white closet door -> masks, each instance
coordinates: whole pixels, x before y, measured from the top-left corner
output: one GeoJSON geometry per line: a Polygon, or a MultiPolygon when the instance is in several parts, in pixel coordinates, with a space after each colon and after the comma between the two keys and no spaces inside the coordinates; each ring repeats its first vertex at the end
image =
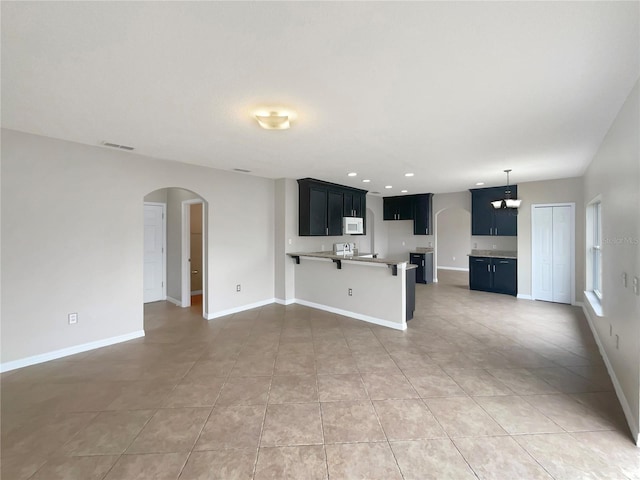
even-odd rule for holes
{"type": "Polygon", "coordinates": [[[568,205],[534,207],[532,223],[532,299],[571,304],[572,257],[573,253],[572,236],[572,207],[568,205]]]}
{"type": "Polygon", "coordinates": [[[553,302],[564,303],[571,303],[571,206],[553,206],[553,213],[553,302]]]}
{"type": "Polygon", "coordinates": [[[534,299],[549,301],[553,301],[553,246],[554,242],[553,233],[553,207],[535,207],[533,214],[533,225],[532,238],[533,242],[532,263],[533,276],[532,295],[534,299]]]}

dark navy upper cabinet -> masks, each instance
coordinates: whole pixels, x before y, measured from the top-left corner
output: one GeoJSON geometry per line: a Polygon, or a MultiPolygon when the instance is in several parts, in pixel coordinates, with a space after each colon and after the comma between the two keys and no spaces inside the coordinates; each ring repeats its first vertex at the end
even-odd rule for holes
{"type": "Polygon", "coordinates": [[[414,195],[414,235],[433,235],[432,226],[432,200],[433,194],[429,193],[425,194],[414,195]]]}
{"type": "Polygon", "coordinates": [[[366,204],[366,193],[362,193],[358,191],[343,191],[343,216],[348,217],[357,217],[364,218],[364,207],[366,204]]]}
{"type": "Polygon", "coordinates": [[[433,194],[429,193],[425,194],[387,197],[383,198],[383,220],[414,220],[414,235],[432,235],[432,198],[433,194]]]}
{"type": "Polygon", "coordinates": [[[409,220],[413,219],[413,200],[412,196],[397,196],[393,197],[383,197],[383,220],[409,220]]]}
{"type": "MultiPolygon", "coordinates": [[[[497,200],[504,199],[507,186],[499,187],[470,190],[472,198],[472,235],[511,236],[517,236],[517,210],[511,209],[495,209],[490,202],[497,200]]],[[[517,198],[517,186],[513,185],[509,187],[513,198],[517,198]]]]}
{"type": "MultiPolygon", "coordinates": [[[[299,236],[339,236],[343,235],[342,217],[347,216],[364,217],[366,210],[366,191],[309,178],[298,179],[299,191],[299,236]]],[[[364,227],[366,234],[366,223],[364,227]]]]}

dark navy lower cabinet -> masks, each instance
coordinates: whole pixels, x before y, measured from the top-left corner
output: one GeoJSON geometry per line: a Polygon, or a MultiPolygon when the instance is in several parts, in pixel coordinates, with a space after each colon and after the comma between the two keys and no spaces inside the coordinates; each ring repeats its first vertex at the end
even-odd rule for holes
{"type": "Polygon", "coordinates": [[[410,263],[416,265],[417,265],[416,274],[416,283],[420,283],[424,284],[433,283],[433,253],[410,253],[410,263]]]}
{"type": "Polygon", "coordinates": [[[479,257],[470,256],[469,259],[469,285],[471,290],[475,290],[507,294],[517,296],[517,259],[501,258],[479,257]]]}

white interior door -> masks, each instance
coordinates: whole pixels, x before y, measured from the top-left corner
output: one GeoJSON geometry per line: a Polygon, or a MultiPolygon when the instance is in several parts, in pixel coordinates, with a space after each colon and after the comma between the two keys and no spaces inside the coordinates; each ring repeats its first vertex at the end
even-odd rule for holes
{"type": "Polygon", "coordinates": [[[572,297],[573,253],[573,209],[571,205],[545,205],[533,207],[532,220],[532,299],[571,304],[572,297]]]}
{"type": "Polygon", "coordinates": [[[145,303],[157,301],[165,299],[164,288],[165,265],[164,258],[165,237],[164,218],[165,205],[160,204],[144,204],[144,272],[143,276],[144,288],[143,298],[145,303]]]}
{"type": "Polygon", "coordinates": [[[533,213],[532,241],[533,245],[532,260],[533,281],[532,290],[532,298],[547,301],[553,301],[553,207],[535,207],[533,213]]]}
{"type": "Polygon", "coordinates": [[[572,248],[571,241],[571,206],[553,206],[553,294],[552,301],[560,303],[571,303],[571,252],[572,248]]]}

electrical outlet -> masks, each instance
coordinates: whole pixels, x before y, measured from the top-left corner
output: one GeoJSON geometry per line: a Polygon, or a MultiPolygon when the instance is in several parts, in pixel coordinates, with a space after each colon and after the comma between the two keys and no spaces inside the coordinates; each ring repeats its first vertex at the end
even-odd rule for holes
{"type": "Polygon", "coordinates": [[[76,313],[69,313],[68,316],[68,322],[70,325],[75,324],[77,324],[78,320],[78,314],[76,313]]]}
{"type": "Polygon", "coordinates": [[[473,247],[475,249],[477,249],[477,242],[474,242],[473,247]]]}
{"type": "Polygon", "coordinates": [[[497,246],[495,244],[491,246],[493,247],[491,248],[496,249],[497,246]]]}
{"type": "Polygon", "coordinates": [[[236,291],[239,292],[241,291],[241,284],[237,284],[236,287],[236,291]]]}
{"type": "Polygon", "coordinates": [[[405,246],[405,241],[402,241],[402,246],[405,246]]]}
{"type": "Polygon", "coordinates": [[[325,250],[325,246],[323,243],[321,246],[321,251],[324,251],[325,250]]]}
{"type": "Polygon", "coordinates": [[[288,240],[288,244],[291,245],[292,245],[292,240],[290,237],[288,240]]]}
{"type": "Polygon", "coordinates": [[[432,248],[433,246],[433,242],[430,241],[429,244],[429,248],[432,248]]]}
{"type": "Polygon", "coordinates": [[[352,288],[349,288],[348,291],[348,296],[352,296],[353,295],[353,291],[352,288]]]}
{"type": "Polygon", "coordinates": [[[454,256],[452,258],[454,262],[456,259],[456,257],[454,256]]]}

